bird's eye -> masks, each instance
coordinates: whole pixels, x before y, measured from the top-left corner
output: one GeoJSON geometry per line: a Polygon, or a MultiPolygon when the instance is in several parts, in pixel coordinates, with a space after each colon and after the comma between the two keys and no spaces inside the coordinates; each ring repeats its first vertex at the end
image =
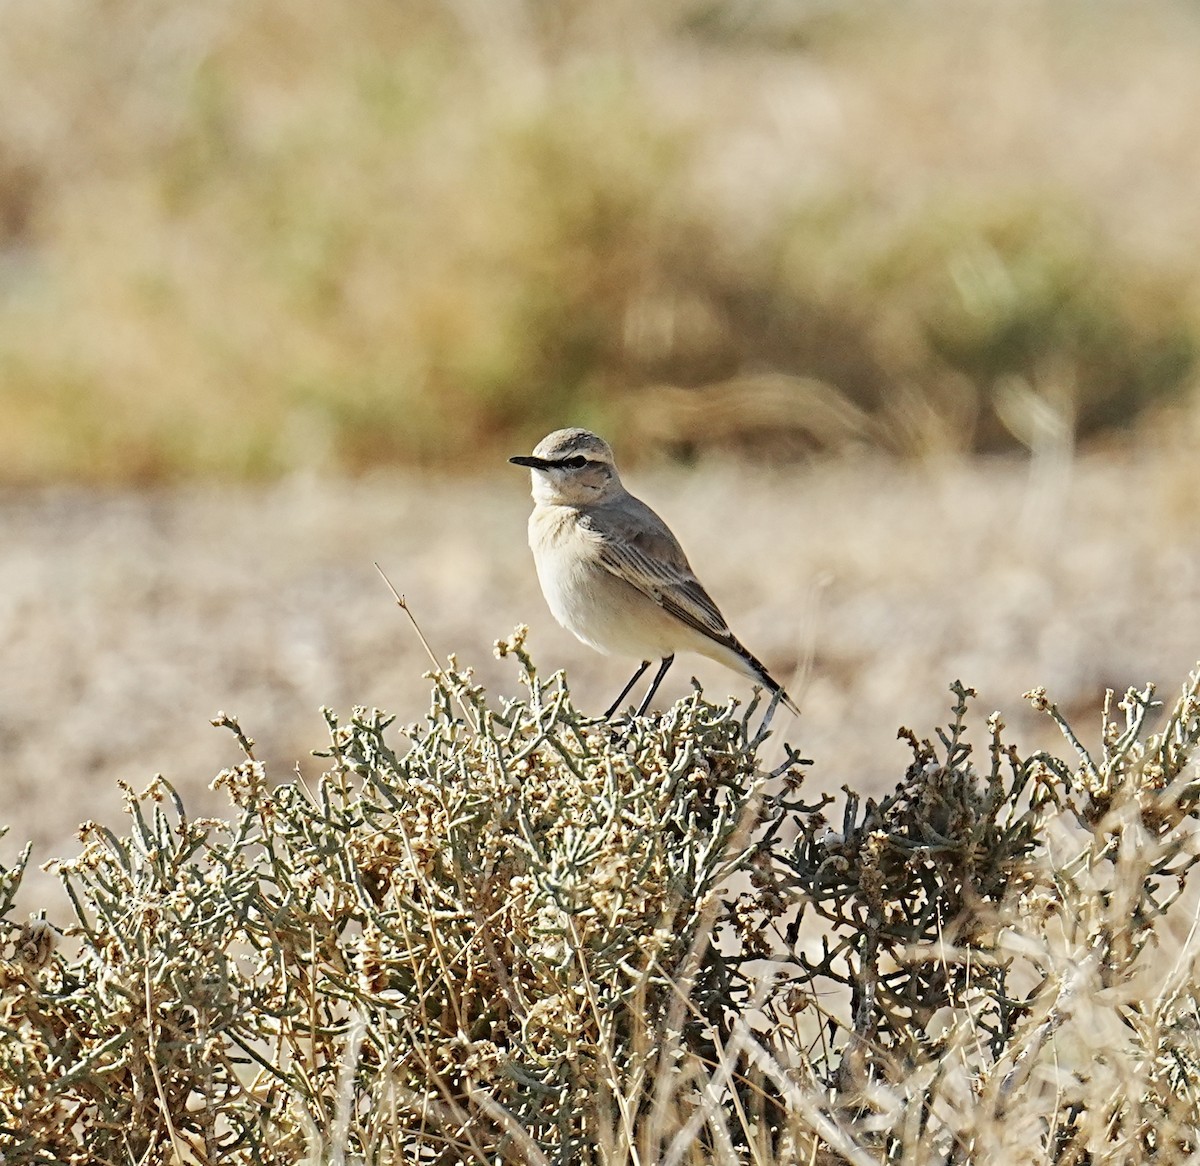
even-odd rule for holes
{"type": "Polygon", "coordinates": [[[587,459],[582,456],[574,456],[564,460],[559,463],[563,468],[580,469],[587,465],[587,459]]]}

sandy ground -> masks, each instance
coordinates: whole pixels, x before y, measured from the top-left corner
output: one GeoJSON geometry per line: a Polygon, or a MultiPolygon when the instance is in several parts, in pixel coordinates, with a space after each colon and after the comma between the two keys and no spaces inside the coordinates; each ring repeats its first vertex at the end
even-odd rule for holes
{"type": "MultiPolygon", "coordinates": [[[[219,709],[239,716],[278,781],[296,767],[315,779],[324,732],[319,706],[377,705],[417,721],[428,706],[427,658],[372,566],[377,559],[409,600],[436,652],[456,652],[496,694],[518,692],[512,664],[492,659],[492,642],[523,621],[531,626],[530,646],[545,669],[566,667],[583,708],[601,711],[631,671],[626,662],[598,657],[555,626],[542,602],[525,542],[527,482],[516,469],[481,481],[395,477],[358,481],[292,480],[269,488],[102,494],[61,490],[0,495],[0,717],[5,865],[31,837],[37,861],[74,850],[73,826],[92,817],[123,830],[116,778],[141,786],[159,771],[177,785],[194,814],[221,809],[207,783],[238,756],[231,735],[207,723],[219,709]]],[[[1155,679],[1169,695],[1200,657],[1200,524],[1196,520],[1196,474],[1189,454],[1140,453],[1054,463],[980,462],[908,467],[867,459],[768,471],[727,464],[631,475],[629,484],[669,520],[734,629],[795,693],[804,716],[779,723],[813,760],[812,789],[837,790],[844,782],[877,793],[901,777],[908,756],[895,731],[904,723],[925,736],[946,719],[954,677],[979,688],[981,714],[1000,708],[1024,748],[1048,742],[1047,728],[1022,704],[1021,692],[1042,683],[1094,742],[1103,691],[1155,679]]],[[[713,698],[750,695],[742,680],[705,661],[688,660],[670,676],[663,696],[677,697],[697,675],[713,698]]],[[[50,894],[49,876],[38,874],[26,886],[31,909],[50,894]]]]}

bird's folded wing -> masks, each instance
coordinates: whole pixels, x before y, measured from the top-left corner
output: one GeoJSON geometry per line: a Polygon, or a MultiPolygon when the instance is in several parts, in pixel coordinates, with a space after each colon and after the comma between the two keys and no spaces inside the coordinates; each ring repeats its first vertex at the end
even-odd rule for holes
{"type": "Polygon", "coordinates": [[[682,551],[671,536],[664,537],[654,532],[644,532],[613,534],[592,529],[598,540],[597,559],[609,572],[638,589],[684,623],[719,642],[736,643],[719,609],[692,572],[682,551]]]}

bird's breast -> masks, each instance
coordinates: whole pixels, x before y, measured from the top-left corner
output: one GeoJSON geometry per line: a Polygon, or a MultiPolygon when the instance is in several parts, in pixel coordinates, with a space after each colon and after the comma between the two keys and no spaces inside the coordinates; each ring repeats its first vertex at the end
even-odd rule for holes
{"type": "Polygon", "coordinates": [[[579,525],[577,512],[565,507],[538,507],[530,520],[530,541],[543,594],[555,620],[581,640],[602,653],[649,658],[669,654],[678,624],[647,596],[609,571],[599,560],[600,545],[593,533],[579,525]]]}
{"type": "Polygon", "coordinates": [[[577,634],[582,615],[580,609],[587,606],[590,591],[594,589],[594,581],[590,583],[597,567],[587,553],[589,549],[585,534],[579,527],[576,513],[570,508],[559,506],[537,507],[530,519],[529,538],[541,587],[551,612],[559,623],[577,634]]]}

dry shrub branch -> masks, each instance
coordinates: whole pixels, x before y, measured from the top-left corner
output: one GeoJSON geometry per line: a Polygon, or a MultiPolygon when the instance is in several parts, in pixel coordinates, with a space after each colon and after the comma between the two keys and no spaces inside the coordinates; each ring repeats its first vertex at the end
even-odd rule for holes
{"type": "MultiPolygon", "coordinates": [[[[1099,749],[1090,753],[1064,722],[1067,757],[1018,754],[993,716],[979,754],[970,738],[971,691],[956,683],[952,723],[931,742],[903,729],[914,759],[894,794],[876,804],[847,793],[840,829],[798,797],[806,763],[788,747],[782,766],[763,772],[761,708],[709,705],[698,691],[662,714],[610,726],[574,709],[562,675],[540,678],[518,634],[498,648],[518,660],[527,695],[495,706],[457,665],[436,673],[430,715],[399,733],[379,710],[357,709],[346,724],[329,712],[328,770],[317,783],[270,784],[237,720],[222,716],[245,757],[216,778],[232,801],[228,819],[194,820],[165,780],[126,795],[128,834],[87,823],[80,857],[56,864],[77,919],[61,941],[45,921],[15,922],[12,903],[28,853],[0,874],[4,958],[0,966],[0,1161],[11,1163],[540,1163],[1186,1161],[1200,1149],[1195,900],[1200,672],[1156,729],[1152,688],[1105,708],[1099,749]]],[[[1042,690],[1029,699],[1059,717],[1042,690]]]]}

